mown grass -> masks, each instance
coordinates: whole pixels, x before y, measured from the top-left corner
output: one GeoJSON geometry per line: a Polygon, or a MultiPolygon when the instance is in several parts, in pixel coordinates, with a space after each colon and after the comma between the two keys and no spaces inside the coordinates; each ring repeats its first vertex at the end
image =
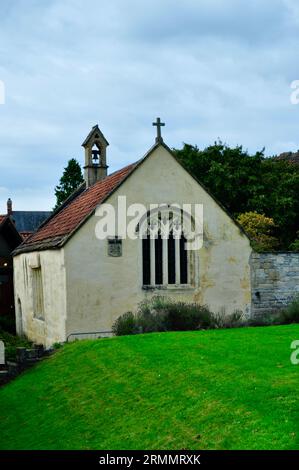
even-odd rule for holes
{"type": "Polygon", "coordinates": [[[159,333],[80,342],[69,344],[0,390],[0,449],[251,449],[299,449],[299,400],[298,395],[299,367],[290,363],[290,343],[299,337],[299,325],[191,332],[159,333]]]}

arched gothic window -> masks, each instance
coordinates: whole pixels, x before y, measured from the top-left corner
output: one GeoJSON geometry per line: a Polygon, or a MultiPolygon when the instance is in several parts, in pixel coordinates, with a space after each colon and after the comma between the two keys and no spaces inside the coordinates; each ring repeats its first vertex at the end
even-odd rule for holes
{"type": "Polygon", "coordinates": [[[159,286],[186,285],[190,285],[190,263],[191,257],[190,252],[186,249],[188,236],[184,233],[183,214],[181,210],[176,212],[165,210],[152,212],[147,215],[147,219],[137,227],[142,231],[142,264],[143,286],[159,286]]]}

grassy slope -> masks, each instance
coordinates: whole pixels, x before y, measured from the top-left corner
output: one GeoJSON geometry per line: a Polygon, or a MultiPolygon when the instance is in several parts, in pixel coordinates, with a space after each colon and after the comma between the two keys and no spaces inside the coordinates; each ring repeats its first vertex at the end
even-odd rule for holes
{"type": "Polygon", "coordinates": [[[0,449],[201,449],[299,449],[299,422],[298,381],[299,367],[290,364],[290,342],[299,338],[299,325],[194,332],[154,334],[79,342],[68,345],[51,357],[0,390],[0,449]]]}

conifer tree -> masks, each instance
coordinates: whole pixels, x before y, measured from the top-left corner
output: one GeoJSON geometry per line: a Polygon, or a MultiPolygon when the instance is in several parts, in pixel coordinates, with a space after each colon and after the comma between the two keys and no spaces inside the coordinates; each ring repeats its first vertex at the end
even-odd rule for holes
{"type": "Polygon", "coordinates": [[[56,202],[54,209],[55,210],[78,188],[83,182],[83,178],[81,168],[77,160],[73,158],[68,161],[67,167],[66,165],[62,176],[60,179],[60,183],[56,186],[55,190],[56,202]]]}

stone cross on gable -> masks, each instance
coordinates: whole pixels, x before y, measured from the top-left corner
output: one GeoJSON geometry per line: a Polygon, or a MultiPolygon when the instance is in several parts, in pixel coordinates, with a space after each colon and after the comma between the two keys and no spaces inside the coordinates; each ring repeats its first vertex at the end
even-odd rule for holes
{"type": "Polygon", "coordinates": [[[160,119],[160,117],[159,116],[156,120],[156,122],[153,122],[152,125],[157,127],[157,132],[156,143],[163,142],[163,139],[161,135],[161,126],[165,126],[165,123],[162,123],[160,119]]]}

